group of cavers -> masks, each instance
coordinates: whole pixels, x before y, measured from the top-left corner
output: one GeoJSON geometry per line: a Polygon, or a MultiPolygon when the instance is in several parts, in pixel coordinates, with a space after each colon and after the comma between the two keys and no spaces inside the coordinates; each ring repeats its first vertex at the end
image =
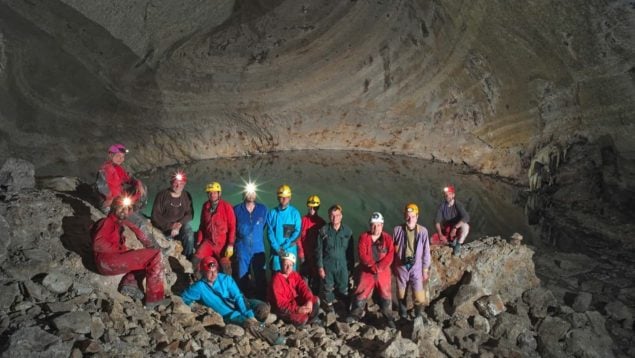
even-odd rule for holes
{"type": "MultiPolygon", "coordinates": [[[[272,344],[282,344],[285,338],[272,332],[264,322],[271,319],[272,312],[285,322],[298,326],[321,323],[320,307],[324,313],[335,312],[334,303],[342,308],[349,323],[360,320],[364,314],[366,302],[372,297],[376,299],[388,326],[394,328],[391,279],[396,278],[399,318],[408,319],[409,312],[406,300],[406,288],[411,287],[414,298],[413,315],[422,315],[429,299],[426,288],[431,264],[430,245],[450,245],[457,257],[469,231],[469,216],[462,204],[455,200],[455,188],[450,185],[444,188],[445,199],[439,206],[435,220],[436,231],[430,238],[426,228],[418,223],[419,207],[414,203],[405,204],[402,223],[394,227],[392,235],[384,231],[384,216],[379,212],[373,212],[369,219],[369,228],[359,236],[356,262],[353,233],[343,221],[344,208],[337,203],[328,208],[328,222],[319,216],[320,198],[312,194],[307,200],[307,214],[303,217],[291,203],[292,191],[288,185],[281,185],[277,190],[278,205],[270,210],[257,201],[256,187],[248,183],[243,193],[243,201],[233,207],[222,198],[221,184],[213,181],[204,187],[209,199],[202,206],[200,228],[195,234],[190,226],[193,216],[192,197],[185,189],[188,176],[180,171],[171,175],[170,186],[156,194],[150,222],[168,238],[181,241],[184,256],[193,263],[193,283],[180,294],[187,305],[197,302],[210,308],[222,316],[225,322],[244,326],[248,331],[272,344]],[[266,267],[272,270],[271,280],[267,280],[266,267]],[[349,284],[350,275],[355,275],[355,286],[349,284]],[[269,255],[265,249],[265,240],[269,240],[269,255]]],[[[170,302],[165,298],[162,253],[153,236],[153,230],[147,219],[139,210],[148,194],[142,182],[128,173],[122,166],[128,151],[122,143],[109,146],[108,158],[99,171],[97,179],[101,210],[108,215],[96,223],[91,230],[95,263],[98,271],[105,275],[124,274],[118,289],[123,294],[142,301],[150,309],[170,302]],[[145,249],[129,249],[126,245],[124,227],[131,229],[145,249]]]]}

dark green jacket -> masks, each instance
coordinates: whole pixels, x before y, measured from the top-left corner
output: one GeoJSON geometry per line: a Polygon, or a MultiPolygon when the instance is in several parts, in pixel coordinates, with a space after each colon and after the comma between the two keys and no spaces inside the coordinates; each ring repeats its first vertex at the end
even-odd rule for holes
{"type": "Polygon", "coordinates": [[[351,229],[342,223],[339,230],[335,232],[330,223],[320,228],[317,239],[315,255],[317,268],[323,268],[325,267],[335,269],[346,268],[351,269],[354,265],[354,242],[351,229]]]}

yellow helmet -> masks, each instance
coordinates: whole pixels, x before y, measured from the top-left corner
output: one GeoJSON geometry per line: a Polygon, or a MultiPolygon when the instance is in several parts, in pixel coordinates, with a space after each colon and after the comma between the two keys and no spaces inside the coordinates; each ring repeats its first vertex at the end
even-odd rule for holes
{"type": "Polygon", "coordinates": [[[418,206],[414,203],[409,203],[405,206],[404,211],[404,213],[413,212],[418,215],[419,214],[419,210],[418,206]]]}
{"type": "Polygon", "coordinates": [[[220,183],[216,182],[212,182],[206,185],[205,191],[209,193],[210,192],[220,192],[222,191],[220,183]]]}
{"type": "Polygon", "coordinates": [[[283,184],[277,190],[277,196],[287,198],[292,196],[292,194],[290,186],[283,184]]]}
{"type": "Polygon", "coordinates": [[[320,203],[320,198],[316,195],[312,195],[308,197],[307,202],[307,207],[313,207],[311,208],[318,207],[319,207],[321,202],[320,203]]]}

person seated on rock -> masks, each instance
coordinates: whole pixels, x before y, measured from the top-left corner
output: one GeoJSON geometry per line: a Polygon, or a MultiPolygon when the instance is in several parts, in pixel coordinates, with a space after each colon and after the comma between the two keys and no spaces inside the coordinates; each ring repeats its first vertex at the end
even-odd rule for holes
{"type": "Polygon", "coordinates": [[[279,335],[274,328],[261,324],[270,318],[270,304],[255,299],[247,300],[239,289],[234,279],[229,275],[219,272],[219,265],[217,259],[211,255],[201,259],[199,263],[199,270],[202,274],[203,278],[195,282],[184,291],[181,296],[185,304],[190,305],[196,302],[212,309],[223,317],[224,322],[243,326],[256,337],[265,339],[272,344],[284,344],[284,337],[279,335]]]}
{"type": "Polygon", "coordinates": [[[460,255],[461,248],[469,232],[470,227],[468,223],[470,218],[462,203],[455,199],[455,187],[451,185],[444,188],[445,201],[440,204],[438,208],[435,220],[436,232],[431,239],[431,244],[436,245],[449,245],[453,247],[453,254],[456,256],[460,255]]]}
{"type": "Polygon", "coordinates": [[[310,195],[307,200],[307,205],[308,211],[306,215],[301,218],[301,233],[298,242],[298,258],[300,262],[300,267],[299,271],[304,279],[307,281],[313,293],[319,293],[320,280],[317,274],[314,252],[316,247],[316,243],[318,232],[325,224],[324,219],[320,217],[318,213],[320,206],[320,198],[316,195],[310,195]]]}
{"type": "Polygon", "coordinates": [[[409,284],[412,289],[415,297],[416,316],[422,316],[425,306],[428,302],[427,290],[423,287],[429,278],[429,270],[431,263],[430,247],[429,243],[428,232],[424,226],[417,224],[419,213],[419,207],[414,203],[408,203],[404,209],[404,215],[405,223],[394,227],[393,233],[393,237],[395,249],[395,254],[393,262],[393,270],[396,278],[397,286],[397,292],[400,317],[404,319],[408,318],[406,296],[406,289],[409,284]]]}
{"type": "Polygon", "coordinates": [[[149,307],[164,303],[164,275],[161,250],[153,247],[154,245],[140,229],[128,220],[133,202],[129,197],[120,196],[114,199],[108,215],[94,224],[91,231],[92,245],[97,271],[104,275],[115,275],[124,274],[119,286],[119,290],[122,294],[127,295],[135,299],[143,299],[142,282],[145,277],[146,283],[145,305],[149,307]],[[126,239],[124,235],[124,228],[130,228],[139,241],[144,245],[144,249],[130,250],[126,245],[126,239]]]}
{"type": "Polygon", "coordinates": [[[147,199],[147,191],[145,185],[139,180],[126,171],[122,165],[129,150],[122,144],[112,144],[108,150],[108,159],[103,163],[98,172],[96,182],[96,186],[100,196],[100,210],[107,215],[114,199],[121,196],[127,196],[131,198],[134,203],[130,214],[128,220],[140,228],[149,239],[155,241],[147,219],[141,213],[147,199]]]}
{"type": "Polygon", "coordinates": [[[378,212],[374,212],[371,216],[369,221],[370,227],[369,231],[362,233],[359,238],[358,245],[358,251],[360,263],[358,266],[358,274],[359,280],[354,296],[351,314],[347,319],[349,323],[357,321],[362,318],[367,299],[371,297],[375,289],[377,289],[381,311],[385,318],[389,327],[396,328],[392,311],[391,274],[390,268],[394,258],[394,245],[391,235],[383,231],[384,218],[382,214],[378,212]]]}
{"type": "Polygon", "coordinates": [[[321,281],[321,294],[324,300],[324,304],[326,312],[334,312],[333,304],[336,293],[347,311],[349,303],[349,273],[352,269],[355,263],[354,252],[354,241],[352,231],[348,226],[342,223],[343,213],[343,209],[340,205],[336,204],[330,207],[328,211],[330,222],[319,230],[315,252],[317,270],[321,281]]]}
{"type": "Polygon", "coordinates": [[[319,323],[317,316],[319,312],[319,299],[311,291],[308,286],[299,273],[292,269],[296,263],[296,258],[293,253],[287,252],[281,256],[281,270],[273,274],[269,294],[269,300],[272,304],[274,311],[283,321],[299,326],[308,323],[319,323]]]}
{"type": "Polygon", "coordinates": [[[208,194],[209,200],[204,203],[202,207],[200,226],[197,235],[197,249],[194,257],[192,261],[195,268],[199,266],[198,262],[205,257],[212,256],[221,264],[221,268],[224,273],[231,275],[232,268],[230,260],[234,253],[234,247],[236,228],[236,220],[233,208],[230,204],[221,198],[222,190],[220,183],[216,182],[212,182],[207,185],[205,190],[208,194]]]}
{"type": "Polygon", "coordinates": [[[179,171],[172,175],[170,182],[170,187],[163,190],[158,193],[155,198],[152,210],[151,219],[153,225],[163,232],[166,237],[181,241],[184,249],[183,253],[186,258],[190,259],[194,252],[194,235],[190,225],[193,215],[192,199],[190,193],[184,190],[187,180],[185,173],[179,171]]]}

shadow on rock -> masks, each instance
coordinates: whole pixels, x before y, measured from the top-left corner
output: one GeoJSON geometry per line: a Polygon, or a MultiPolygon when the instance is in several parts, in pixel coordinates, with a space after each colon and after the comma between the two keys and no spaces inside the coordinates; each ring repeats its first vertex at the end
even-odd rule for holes
{"type": "Polygon", "coordinates": [[[176,282],[172,285],[171,290],[172,294],[180,295],[190,284],[189,274],[184,271],[186,271],[182,264],[175,257],[169,256],[169,264],[171,268],[172,272],[176,274],[176,282]]]}
{"type": "Polygon", "coordinates": [[[82,262],[85,268],[93,272],[97,273],[93,255],[91,242],[90,229],[94,223],[91,215],[91,211],[85,202],[71,196],[60,194],[57,196],[65,203],[71,206],[74,212],[73,216],[63,217],[62,226],[64,233],[60,238],[63,245],[67,250],[75,252],[82,258],[82,262]]]}

